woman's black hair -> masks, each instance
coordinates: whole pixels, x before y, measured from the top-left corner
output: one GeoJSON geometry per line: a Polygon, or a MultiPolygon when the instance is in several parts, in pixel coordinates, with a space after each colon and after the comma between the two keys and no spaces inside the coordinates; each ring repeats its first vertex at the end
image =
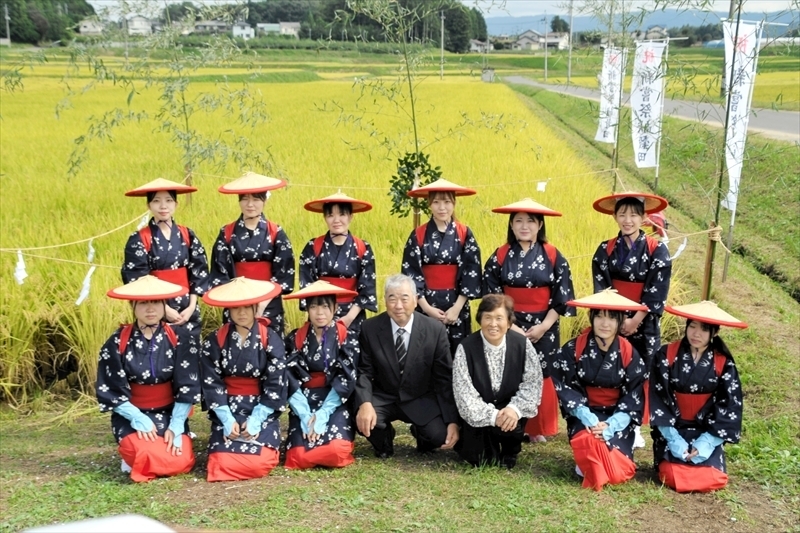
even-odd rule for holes
{"type": "MultiPolygon", "coordinates": [[[[523,214],[528,215],[539,223],[540,227],[536,237],[536,241],[541,244],[547,243],[546,232],[545,218],[543,215],[535,213],[528,213],[524,212],[523,214]]],[[[512,224],[515,216],[521,212],[511,213],[509,219],[507,231],[507,242],[510,246],[517,242],[517,241],[512,228],[512,224]]]]}
{"type": "Polygon", "coordinates": [[[645,206],[644,202],[635,197],[623,197],[616,202],[614,209],[614,215],[616,216],[620,210],[627,206],[636,214],[640,216],[645,216],[645,206]]]}
{"type": "Polygon", "coordinates": [[[488,294],[482,298],[477,310],[476,317],[477,324],[480,324],[484,313],[493,311],[499,308],[503,308],[506,312],[510,324],[514,324],[515,316],[513,306],[513,299],[507,295],[501,294],[488,294]]]}
{"type": "Polygon", "coordinates": [[[317,296],[314,296],[307,299],[306,302],[307,309],[310,309],[311,306],[321,306],[326,305],[330,309],[335,312],[337,309],[336,297],[333,295],[321,295],[317,296]]]}
{"type": "Polygon", "coordinates": [[[253,197],[262,201],[266,202],[267,197],[267,193],[265,192],[256,192],[258,193],[254,193],[240,194],[238,196],[238,201],[242,201],[243,200],[245,196],[249,195],[253,197]]]}
{"type": "Polygon", "coordinates": [[[340,213],[347,215],[351,215],[353,212],[353,204],[349,202],[332,202],[323,204],[323,215],[327,217],[331,215],[334,207],[338,207],[340,213]]]}
{"type": "MultiPolygon", "coordinates": [[[[146,197],[147,201],[148,204],[152,202],[158,192],[163,192],[161,191],[152,191],[146,193],[146,197]]],[[[173,200],[173,201],[177,202],[177,194],[176,190],[168,190],[164,192],[168,193],[173,200]]]]}
{"type": "Polygon", "coordinates": [[[684,331],[684,337],[681,343],[685,343],[685,347],[688,351],[689,346],[688,339],[688,327],[693,321],[700,325],[703,331],[710,332],[711,337],[710,341],[710,345],[713,350],[722,354],[732,359],[732,355],[726,344],[724,342],[718,335],[720,329],[720,325],[706,323],[698,320],[687,319],[684,331]]]}
{"type": "Polygon", "coordinates": [[[594,319],[604,313],[612,319],[616,319],[617,323],[617,327],[616,336],[619,336],[622,326],[626,317],[625,313],[622,311],[611,310],[601,309],[589,309],[589,319],[591,328],[594,333],[593,326],[594,319]]]}

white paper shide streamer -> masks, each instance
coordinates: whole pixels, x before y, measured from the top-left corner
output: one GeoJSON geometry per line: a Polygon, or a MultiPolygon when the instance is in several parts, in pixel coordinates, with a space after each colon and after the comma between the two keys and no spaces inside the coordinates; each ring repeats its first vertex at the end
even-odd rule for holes
{"type": "Polygon", "coordinates": [[[24,279],[28,277],[24,260],[21,249],[17,251],[18,259],[16,266],[15,265],[14,277],[19,285],[23,285],[24,279]]]}
{"type": "Polygon", "coordinates": [[[149,211],[148,213],[144,214],[137,227],[137,230],[140,230],[148,225],[150,215],[149,211]]]}
{"type": "Polygon", "coordinates": [[[600,89],[601,93],[599,122],[595,141],[615,144],[616,136],[616,131],[619,121],[619,107],[626,62],[627,58],[627,49],[621,49],[612,47],[604,49],[603,64],[600,79],[600,89]]]}
{"type": "Polygon", "coordinates": [[[92,263],[95,256],[95,250],[93,246],[93,239],[90,239],[88,243],[88,245],[87,262],[92,263]]]}
{"type": "Polygon", "coordinates": [[[90,292],[90,288],[91,278],[93,274],[97,267],[92,265],[84,279],[82,287],[78,297],[75,303],[76,306],[81,304],[88,297],[90,292]]]}
{"type": "Polygon", "coordinates": [[[661,42],[637,42],[634,63],[630,103],[632,111],[632,138],[635,162],[638,168],[652,168],[658,166],[657,146],[661,135],[661,115],[663,91],[664,73],[662,67],[662,55],[667,43],[661,42]]]}
{"type": "Polygon", "coordinates": [[[735,215],[737,203],[749,117],[751,99],[756,76],[758,54],[762,28],[762,23],[751,23],[739,22],[737,36],[737,22],[727,20],[723,25],[725,45],[725,70],[730,82],[730,89],[727,96],[728,127],[726,131],[726,147],[725,152],[726,166],[729,178],[729,189],[726,196],[721,204],[735,215]]]}

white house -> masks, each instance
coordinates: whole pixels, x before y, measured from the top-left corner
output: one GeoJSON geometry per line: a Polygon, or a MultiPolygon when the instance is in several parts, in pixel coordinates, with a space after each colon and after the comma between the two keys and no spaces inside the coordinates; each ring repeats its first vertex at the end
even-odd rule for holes
{"type": "Polygon", "coordinates": [[[126,22],[128,35],[135,36],[133,35],[147,36],[152,34],[152,22],[147,18],[139,15],[135,15],[129,18],[128,18],[126,22]]]}
{"type": "Polygon", "coordinates": [[[231,28],[228,24],[222,21],[213,20],[196,21],[194,27],[195,33],[227,33],[231,28]]]}
{"type": "Polygon", "coordinates": [[[280,34],[280,23],[256,23],[256,29],[257,33],[261,35],[280,34]]]}
{"type": "Polygon", "coordinates": [[[493,44],[484,42],[474,39],[470,39],[470,47],[469,51],[471,52],[484,53],[493,50],[493,44]]]}
{"type": "Polygon", "coordinates": [[[649,27],[646,31],[638,30],[631,32],[631,37],[635,40],[639,41],[656,40],[663,40],[668,38],[668,30],[665,28],[657,25],[649,27]]]}
{"type": "Polygon", "coordinates": [[[548,49],[564,50],[569,48],[569,33],[563,33],[549,32],[546,37],[546,45],[548,49]]]}
{"type": "Polygon", "coordinates": [[[512,49],[517,50],[540,50],[544,45],[544,36],[534,30],[527,30],[518,36],[516,42],[512,45],[512,49]]]}
{"type": "Polygon", "coordinates": [[[235,23],[232,27],[232,33],[234,38],[241,38],[247,40],[255,37],[255,32],[254,28],[247,23],[242,21],[235,23]]]}
{"type": "Polygon", "coordinates": [[[84,19],[79,23],[78,27],[78,31],[81,35],[88,36],[101,36],[104,30],[104,26],[99,20],[93,19],[84,19]]]}
{"type": "Polygon", "coordinates": [[[301,22],[280,22],[279,25],[280,29],[279,33],[282,35],[289,35],[299,38],[301,27],[301,22]]]}

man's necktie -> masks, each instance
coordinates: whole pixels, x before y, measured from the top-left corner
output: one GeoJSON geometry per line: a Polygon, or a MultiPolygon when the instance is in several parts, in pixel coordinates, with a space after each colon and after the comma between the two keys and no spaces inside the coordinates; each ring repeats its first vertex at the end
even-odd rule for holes
{"type": "Polygon", "coordinates": [[[402,328],[398,328],[396,336],[395,348],[401,375],[404,369],[405,360],[407,353],[405,345],[404,338],[405,330],[402,328]]]}

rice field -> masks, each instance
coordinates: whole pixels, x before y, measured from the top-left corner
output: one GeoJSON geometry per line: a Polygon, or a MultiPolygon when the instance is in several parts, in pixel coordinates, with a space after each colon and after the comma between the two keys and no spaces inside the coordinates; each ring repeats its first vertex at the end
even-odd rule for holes
{"type": "MultiPolygon", "coordinates": [[[[67,164],[74,138],[85,133],[89,117],[125,104],[128,92],[108,84],[74,96],[69,106],[57,116],[53,110],[65,97],[63,86],[51,65],[25,79],[25,90],[3,95],[0,126],[3,156],[0,160],[0,249],[0,361],[0,396],[23,399],[39,389],[43,375],[70,359],[79,365],[79,386],[89,391],[93,383],[97,350],[117,324],[131,319],[126,303],[107,299],[104,292],[119,284],[123,245],[146,210],[145,200],[124,197],[125,191],[158,177],[181,181],[183,174],[180,151],[152,119],[126,125],[114,131],[112,141],[90,143],[88,159],[77,177],[67,178],[67,164]],[[80,306],[74,305],[88,268],[88,242],[58,248],[26,251],[25,262],[29,277],[19,286],[13,278],[18,249],[53,246],[106,234],[93,240],[95,270],[89,298],[80,306]]],[[[268,107],[269,119],[258,127],[244,132],[219,109],[210,115],[196,114],[191,125],[210,135],[234,128],[272,156],[273,169],[228,166],[223,172],[198,167],[193,178],[198,190],[189,201],[181,196],[175,220],[194,229],[209,251],[220,227],[239,215],[237,198],[219,194],[216,187],[248,170],[276,175],[289,181],[286,189],[273,192],[265,209],[267,216],[284,227],[298,254],[306,242],[326,230],[321,216],[301,209],[305,202],[340,190],[374,204],[373,211],[355,216],[351,231],[371,243],[376,252],[380,297],[382,278],[399,271],[403,245],[412,229],[412,220],[389,217],[388,184],[396,165],[374,138],[386,135],[410,150],[411,124],[403,114],[379,99],[369,102],[364,120],[374,122],[374,134],[359,127],[337,124],[338,112],[320,110],[337,106],[353,112],[358,93],[350,81],[325,80],[308,83],[256,83],[251,85],[268,107]]],[[[419,131],[423,147],[448,180],[478,189],[478,195],[458,201],[457,216],[474,230],[485,260],[505,238],[507,217],[490,213],[492,208],[528,197],[564,213],[563,217],[548,220],[548,237],[570,261],[577,295],[591,293],[590,258],[599,242],[617,232],[612,219],[591,210],[592,200],[611,191],[609,173],[595,174],[508,87],[465,77],[425,78],[418,86],[419,131]],[[536,189],[539,182],[547,183],[543,193],[536,189]]],[[[132,107],[154,116],[158,108],[157,92],[143,89],[133,97],[132,107]]],[[[585,317],[563,320],[565,340],[585,324],[585,317]]],[[[296,328],[304,320],[293,302],[287,304],[289,325],[296,328]]],[[[192,82],[194,94],[215,88],[213,83],[192,82]]],[[[207,329],[218,324],[219,316],[205,308],[207,329]]],[[[681,293],[678,275],[673,294],[681,293]]]]}

